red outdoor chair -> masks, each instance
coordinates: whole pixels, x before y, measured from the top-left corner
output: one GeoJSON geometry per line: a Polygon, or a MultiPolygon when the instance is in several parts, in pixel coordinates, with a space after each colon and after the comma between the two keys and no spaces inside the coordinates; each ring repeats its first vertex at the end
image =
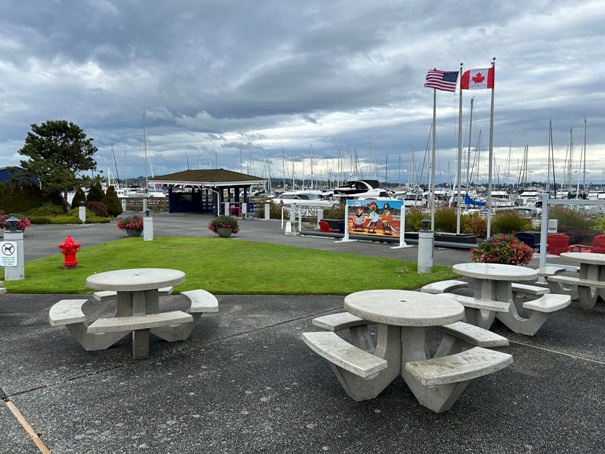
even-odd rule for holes
{"type": "Polygon", "coordinates": [[[559,255],[563,252],[569,252],[569,236],[562,234],[547,234],[547,252],[550,254],[559,255]]]}
{"type": "Polygon", "coordinates": [[[570,245],[568,251],[570,252],[605,253],[605,235],[599,235],[594,238],[592,246],[585,245],[579,244],[570,245]]]}
{"type": "Polygon", "coordinates": [[[594,238],[592,248],[591,247],[591,252],[596,253],[605,253],[605,235],[599,235],[594,238]]]}
{"type": "Polygon", "coordinates": [[[320,231],[325,232],[329,232],[331,231],[329,225],[326,221],[320,221],[318,222],[320,230],[320,231]]]}

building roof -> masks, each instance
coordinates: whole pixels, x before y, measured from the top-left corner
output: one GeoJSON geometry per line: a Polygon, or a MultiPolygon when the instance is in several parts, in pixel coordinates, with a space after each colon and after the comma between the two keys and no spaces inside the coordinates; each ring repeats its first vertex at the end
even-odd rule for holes
{"type": "Polygon", "coordinates": [[[265,179],[250,175],[223,169],[200,169],[196,170],[187,170],[166,175],[150,178],[148,184],[185,185],[191,185],[217,187],[234,186],[248,186],[265,182],[265,179]]]}
{"type": "MultiPolygon", "coordinates": [[[[0,183],[10,183],[14,177],[19,181],[22,181],[22,179],[25,174],[25,169],[20,166],[7,166],[5,167],[0,167],[0,183]]],[[[35,177],[31,177],[29,180],[32,184],[39,185],[39,180],[35,177]]]]}

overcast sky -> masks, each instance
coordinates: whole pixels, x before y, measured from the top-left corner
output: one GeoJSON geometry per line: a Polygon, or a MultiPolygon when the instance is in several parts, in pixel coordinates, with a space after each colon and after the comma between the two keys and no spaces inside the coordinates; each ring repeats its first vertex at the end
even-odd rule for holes
{"type": "MultiPolygon", "coordinates": [[[[494,132],[495,182],[517,182],[527,146],[527,179],[545,181],[551,118],[557,184],[584,178],[583,147],[586,118],[586,183],[605,181],[605,39],[605,1],[522,0],[452,1],[215,0],[0,0],[0,166],[17,165],[22,158],[18,153],[32,124],[64,119],[80,126],[98,147],[98,169],[116,176],[160,175],[188,169],[221,167],[265,177],[290,178],[326,178],[345,178],[359,171],[364,178],[416,183],[422,170],[425,182],[429,171],[421,168],[430,147],[434,90],[424,87],[426,72],[432,68],[454,71],[488,67],[496,56],[494,132]]],[[[464,182],[469,145],[473,172],[487,176],[491,90],[463,90],[464,182]],[[470,97],[474,97],[472,132],[469,139],[470,97]]],[[[454,181],[457,161],[459,89],[454,93],[437,90],[437,179],[454,181]]]]}

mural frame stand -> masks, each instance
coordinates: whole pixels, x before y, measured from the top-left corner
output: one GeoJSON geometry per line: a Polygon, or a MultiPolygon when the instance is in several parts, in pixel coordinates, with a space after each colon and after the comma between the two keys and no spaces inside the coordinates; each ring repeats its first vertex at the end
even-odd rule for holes
{"type": "Polygon", "coordinates": [[[344,237],[340,240],[335,241],[335,243],[350,242],[355,242],[359,240],[354,239],[350,239],[349,234],[348,227],[349,209],[349,205],[345,203],[345,220],[344,237]]]}
{"type": "Polygon", "coordinates": [[[390,247],[390,249],[399,249],[413,247],[405,242],[405,204],[403,204],[401,208],[400,223],[400,230],[399,245],[390,247]]]}

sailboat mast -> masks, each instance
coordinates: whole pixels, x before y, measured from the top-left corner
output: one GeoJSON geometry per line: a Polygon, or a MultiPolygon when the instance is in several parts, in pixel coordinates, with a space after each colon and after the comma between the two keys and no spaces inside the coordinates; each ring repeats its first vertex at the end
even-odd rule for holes
{"type": "Polygon", "coordinates": [[[147,128],[146,124],[145,113],[143,115],[144,138],[144,148],[145,170],[145,191],[147,191],[148,177],[148,172],[147,151],[147,128]]]}
{"type": "Polygon", "coordinates": [[[118,184],[119,184],[120,179],[119,178],[119,173],[115,155],[115,152],[113,147],[113,143],[111,143],[111,148],[114,165],[116,172],[116,176],[118,184]]]}

